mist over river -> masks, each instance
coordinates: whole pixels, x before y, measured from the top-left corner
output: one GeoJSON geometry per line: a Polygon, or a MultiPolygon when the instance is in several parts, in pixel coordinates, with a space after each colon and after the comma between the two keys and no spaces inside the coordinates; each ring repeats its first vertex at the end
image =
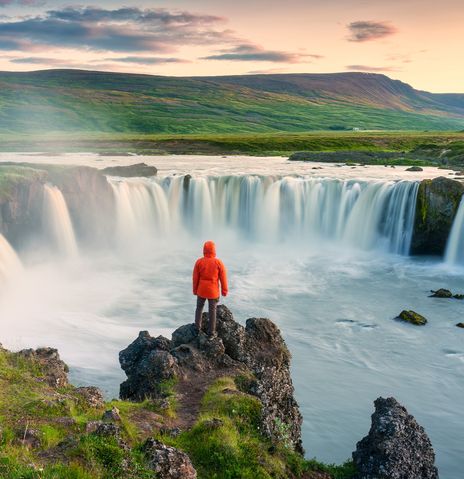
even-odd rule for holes
{"type": "Polygon", "coordinates": [[[35,163],[83,164],[98,167],[145,162],[159,167],[158,179],[110,179],[117,203],[117,228],[111,246],[79,242],[60,192],[47,185],[49,204],[44,222],[51,232],[47,239],[17,251],[23,264],[12,276],[0,296],[0,341],[8,348],[55,346],[71,368],[71,379],[77,384],[98,384],[109,397],[117,397],[119,384],[125,377],[118,364],[118,352],[130,343],[141,329],[148,329],[152,335],[168,335],[177,327],[193,320],[195,299],[191,292],[191,271],[205,240],[213,239],[230,275],[230,295],[223,301],[242,324],[249,316],[268,317],[278,324],[293,356],[292,369],[296,393],[304,417],[303,438],[308,457],[339,463],[349,458],[357,442],[368,432],[374,399],[380,396],[395,396],[428,432],[435,450],[441,479],[462,478],[464,370],[464,335],[454,324],[463,320],[464,301],[428,297],[430,290],[442,287],[464,293],[464,270],[435,258],[407,256],[418,180],[448,174],[432,167],[420,172],[404,172],[405,168],[355,167],[321,164],[289,163],[282,158],[154,157],[101,157],[91,154],[51,156],[26,154],[0,154],[0,161],[24,161],[35,163]],[[412,309],[426,316],[430,322],[422,328],[392,320],[402,309],[412,309]],[[184,174],[192,174],[186,191],[184,174]]]}

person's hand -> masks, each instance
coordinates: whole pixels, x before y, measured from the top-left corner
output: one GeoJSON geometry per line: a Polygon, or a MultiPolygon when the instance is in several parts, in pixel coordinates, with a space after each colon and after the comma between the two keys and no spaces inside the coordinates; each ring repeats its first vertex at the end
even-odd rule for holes
{"type": "Polygon", "coordinates": [[[226,291],[222,291],[222,296],[225,297],[227,296],[228,292],[226,291]]]}

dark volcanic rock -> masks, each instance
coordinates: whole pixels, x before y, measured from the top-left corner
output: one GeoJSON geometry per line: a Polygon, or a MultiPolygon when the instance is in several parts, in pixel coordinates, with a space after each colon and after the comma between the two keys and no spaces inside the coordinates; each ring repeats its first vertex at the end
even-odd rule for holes
{"type": "Polygon", "coordinates": [[[460,328],[464,328],[464,323],[462,322],[460,322],[455,325],[460,328]]]}
{"type": "Polygon", "coordinates": [[[147,177],[156,176],[157,172],[157,168],[153,166],[150,166],[144,163],[135,164],[126,166],[120,166],[108,167],[101,170],[105,175],[113,176],[126,177],[147,177]]]}
{"type": "Polygon", "coordinates": [[[432,180],[423,180],[419,187],[417,198],[415,220],[411,248],[411,254],[433,254],[442,255],[445,249],[448,237],[462,196],[464,192],[464,185],[462,182],[443,177],[439,177],[432,180]]]}
{"type": "Polygon", "coordinates": [[[175,448],[167,446],[160,442],[154,439],[148,439],[142,448],[148,461],[150,468],[155,471],[160,479],[197,479],[197,473],[191,462],[189,457],[181,451],[175,448]]]}
{"type": "Polygon", "coordinates": [[[172,342],[163,337],[153,338],[146,332],[141,332],[138,338],[120,354],[121,365],[129,378],[121,384],[120,395],[122,399],[141,400],[146,398],[163,399],[162,382],[167,379],[177,378],[181,389],[183,383],[190,381],[195,382],[227,375],[251,376],[245,387],[247,393],[255,395],[262,402],[262,431],[272,439],[280,439],[284,427],[290,443],[296,450],[302,452],[301,433],[302,419],[297,402],[294,398],[294,390],[290,372],[290,354],[277,326],[268,319],[260,318],[248,318],[245,328],[234,320],[231,311],[221,304],[217,310],[217,338],[209,339],[205,333],[208,327],[208,318],[205,314],[201,332],[198,335],[193,324],[181,326],[172,334],[172,342]]]}
{"type": "Polygon", "coordinates": [[[431,290],[432,295],[431,293],[430,297],[446,298],[450,298],[453,296],[451,292],[449,290],[441,288],[441,289],[434,291],[435,290],[431,290]]]}
{"type": "Polygon", "coordinates": [[[400,320],[416,325],[421,326],[419,325],[424,325],[427,323],[427,319],[423,316],[411,310],[403,310],[396,319],[400,320]]]}
{"type": "Polygon", "coordinates": [[[370,430],[367,436],[357,443],[356,450],[353,454],[353,459],[357,469],[357,479],[438,479],[438,471],[434,464],[435,456],[432,445],[425,431],[407,411],[404,407],[399,404],[394,398],[378,398],[375,402],[375,411],[372,417],[372,422],[370,430]]]}
{"type": "Polygon", "coordinates": [[[44,375],[44,379],[51,387],[60,387],[68,385],[68,376],[69,368],[60,358],[58,351],[55,348],[48,348],[28,349],[22,350],[17,354],[21,355],[38,363],[44,375]]]}
{"type": "Polygon", "coordinates": [[[412,166],[408,168],[404,171],[415,172],[419,172],[423,171],[423,168],[422,168],[418,166],[412,166]]]}

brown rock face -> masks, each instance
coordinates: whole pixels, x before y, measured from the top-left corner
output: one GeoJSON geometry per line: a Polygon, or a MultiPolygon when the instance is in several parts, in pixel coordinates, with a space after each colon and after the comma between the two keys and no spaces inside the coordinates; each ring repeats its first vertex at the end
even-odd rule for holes
{"type": "MultiPolygon", "coordinates": [[[[244,386],[246,392],[255,396],[262,402],[262,430],[272,439],[282,440],[283,431],[291,446],[302,453],[301,431],[302,417],[297,403],[294,397],[294,390],[290,372],[290,354],[277,326],[268,319],[260,318],[247,319],[246,328],[236,322],[228,308],[220,304],[217,313],[217,337],[209,340],[203,332],[198,333],[193,324],[181,326],[172,334],[172,341],[162,337],[154,338],[146,332],[141,332],[136,340],[120,353],[120,363],[129,378],[121,384],[120,395],[121,399],[142,400],[148,397],[158,399],[163,398],[162,383],[165,379],[177,378],[179,391],[189,391],[190,397],[197,389],[200,396],[214,379],[226,375],[249,377],[244,386]]],[[[205,314],[202,329],[207,330],[207,316],[205,314]]]]}
{"type": "Polygon", "coordinates": [[[18,354],[35,361],[39,364],[44,374],[44,380],[52,387],[60,387],[68,385],[68,378],[67,374],[69,370],[67,365],[61,359],[57,350],[55,348],[40,348],[35,350],[31,349],[26,349],[19,352],[18,354]]]}
{"type": "Polygon", "coordinates": [[[66,201],[76,231],[80,238],[92,241],[98,240],[105,241],[110,237],[114,227],[115,204],[113,191],[104,174],[99,169],[83,166],[74,166],[56,171],[49,170],[49,180],[60,189],[66,201]]]}
{"type": "Polygon", "coordinates": [[[415,221],[411,247],[411,254],[430,254],[443,255],[451,228],[464,191],[464,185],[462,182],[443,177],[439,177],[432,180],[424,180],[420,183],[417,199],[415,221]]]}

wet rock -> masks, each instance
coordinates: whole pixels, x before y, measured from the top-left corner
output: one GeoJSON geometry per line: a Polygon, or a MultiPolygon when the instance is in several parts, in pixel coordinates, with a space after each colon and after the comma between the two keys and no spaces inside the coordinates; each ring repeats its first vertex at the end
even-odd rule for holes
{"type": "Polygon", "coordinates": [[[107,167],[101,170],[103,174],[111,176],[128,177],[151,177],[157,175],[157,168],[153,166],[148,165],[144,163],[135,164],[126,166],[119,166],[107,167]]]}
{"type": "Polygon", "coordinates": [[[160,479],[197,479],[197,473],[191,462],[189,457],[181,451],[175,448],[167,446],[154,439],[148,439],[142,448],[148,461],[150,468],[155,471],[160,479]]]}
{"type": "Polygon", "coordinates": [[[106,422],[117,422],[121,421],[120,412],[118,408],[114,406],[113,405],[112,409],[105,411],[102,417],[102,420],[106,422]]]}
{"type": "Polygon", "coordinates": [[[415,172],[419,172],[423,171],[423,168],[422,168],[418,166],[412,166],[408,168],[404,171],[415,172]]]}
{"type": "Polygon", "coordinates": [[[438,471],[434,464],[435,456],[432,445],[425,431],[416,421],[413,416],[409,415],[406,409],[393,398],[378,398],[375,402],[375,411],[372,417],[372,422],[370,430],[367,436],[357,443],[356,450],[353,454],[353,460],[358,471],[356,479],[438,479],[438,471]]]}
{"type": "Polygon", "coordinates": [[[464,323],[462,322],[460,322],[455,325],[460,328],[464,328],[464,323]]]}
{"type": "Polygon", "coordinates": [[[423,316],[411,310],[403,310],[396,319],[400,320],[416,325],[424,325],[427,323],[427,319],[423,316]]]}
{"type": "Polygon", "coordinates": [[[75,392],[81,396],[87,404],[89,406],[98,409],[103,407],[105,403],[104,398],[102,391],[98,388],[94,386],[88,386],[84,387],[79,387],[75,389],[75,392]]]}
{"type": "Polygon", "coordinates": [[[279,439],[283,427],[287,432],[290,445],[302,453],[301,432],[302,419],[297,402],[294,398],[294,390],[290,372],[290,354],[278,328],[270,320],[262,318],[248,318],[245,328],[234,320],[231,311],[221,304],[217,310],[217,338],[208,338],[204,332],[208,329],[208,315],[204,316],[201,332],[197,334],[192,324],[179,327],[173,334],[172,341],[160,338],[154,339],[146,332],[141,332],[136,340],[120,354],[121,365],[129,378],[121,386],[120,394],[122,399],[141,400],[147,397],[159,400],[163,398],[162,381],[174,377],[178,379],[177,387],[182,389],[182,385],[190,382],[207,381],[225,375],[230,375],[251,378],[242,382],[242,390],[257,397],[262,405],[262,431],[272,439],[279,439]],[[169,352],[164,349],[167,344],[173,348],[169,352]],[[156,362],[153,357],[160,358],[156,362]]]}
{"type": "Polygon", "coordinates": [[[68,385],[68,377],[69,367],[61,360],[57,349],[45,347],[46,348],[30,349],[26,349],[19,352],[18,354],[37,363],[40,367],[44,375],[43,380],[53,387],[62,387],[68,385]]]}
{"type": "Polygon", "coordinates": [[[464,185],[462,182],[443,177],[439,177],[432,180],[427,179],[422,181],[419,187],[417,198],[415,220],[411,248],[411,254],[430,254],[443,255],[451,228],[462,196],[464,192],[464,185]]]}
{"type": "Polygon", "coordinates": [[[457,294],[453,295],[454,300],[455,299],[462,300],[464,299],[464,294],[457,294]]]}
{"type": "Polygon", "coordinates": [[[435,290],[431,290],[432,295],[429,296],[431,297],[446,298],[450,298],[453,296],[451,292],[449,290],[441,288],[441,289],[434,291],[435,290]]]}

